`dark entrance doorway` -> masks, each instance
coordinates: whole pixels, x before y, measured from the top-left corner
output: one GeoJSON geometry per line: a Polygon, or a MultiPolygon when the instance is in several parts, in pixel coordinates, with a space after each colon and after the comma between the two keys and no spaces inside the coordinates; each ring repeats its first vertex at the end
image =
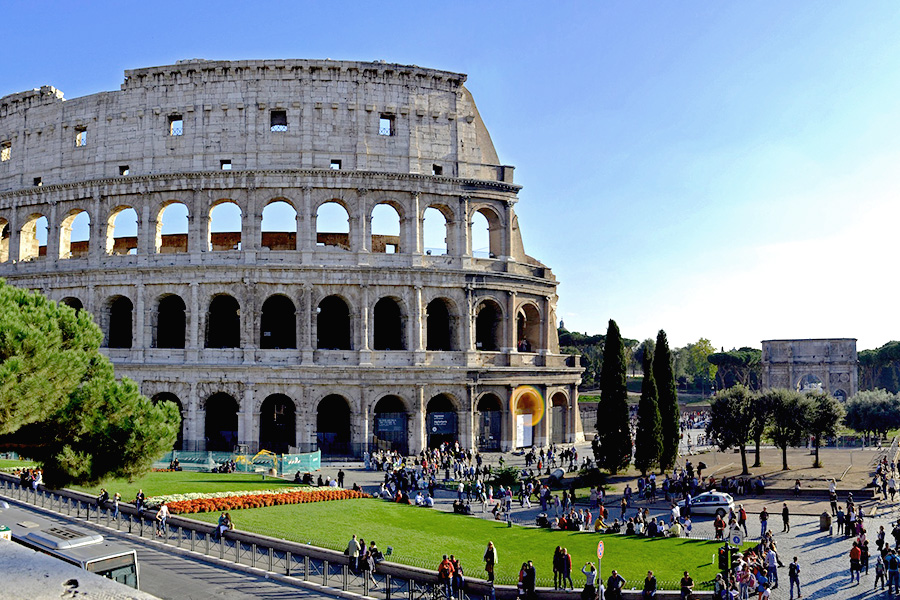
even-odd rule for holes
{"type": "Polygon", "coordinates": [[[296,445],[296,426],[295,407],[293,401],[287,396],[280,394],[274,394],[266,398],[261,407],[260,414],[260,436],[259,449],[272,451],[277,454],[290,453],[290,447],[296,445]]]}
{"type": "Polygon", "coordinates": [[[500,451],[501,447],[502,431],[502,409],[500,399],[496,396],[492,394],[486,394],[480,398],[477,406],[478,418],[478,437],[477,442],[479,450],[484,451],[500,451]]]}
{"type": "Polygon", "coordinates": [[[238,412],[239,406],[236,400],[226,393],[217,393],[206,400],[205,407],[205,427],[206,451],[220,451],[231,452],[238,443],[238,412]]]}
{"type": "Polygon", "coordinates": [[[429,448],[435,448],[446,442],[451,445],[458,440],[458,426],[456,409],[452,399],[447,394],[440,394],[430,399],[426,407],[427,443],[429,448]]]}
{"type": "Polygon", "coordinates": [[[377,402],[375,409],[375,425],[373,431],[373,442],[376,449],[395,450],[404,455],[408,455],[408,416],[405,406],[400,398],[396,396],[385,396],[377,402]]]}
{"type": "Polygon", "coordinates": [[[317,442],[318,448],[324,456],[352,456],[350,424],[350,408],[346,399],[339,395],[333,394],[325,397],[319,404],[317,410],[317,442]]]}

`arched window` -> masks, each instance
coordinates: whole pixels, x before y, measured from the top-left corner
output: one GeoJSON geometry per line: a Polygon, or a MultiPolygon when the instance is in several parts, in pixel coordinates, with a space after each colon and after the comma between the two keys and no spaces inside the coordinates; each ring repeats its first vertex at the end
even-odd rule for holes
{"type": "Polygon", "coordinates": [[[241,250],[242,232],[242,211],[234,201],[224,200],[213,206],[210,211],[209,222],[209,251],[220,251],[241,250]]]}
{"type": "Polygon", "coordinates": [[[502,435],[502,404],[499,398],[495,394],[487,393],[480,398],[477,405],[478,421],[478,446],[481,451],[499,451],[501,447],[502,435]]]}
{"type": "Polygon", "coordinates": [[[156,252],[164,254],[188,252],[189,221],[187,205],[174,201],[165,205],[160,211],[157,217],[155,245],[156,252]]]}
{"type": "Polygon", "coordinates": [[[485,300],[479,305],[476,318],[476,350],[489,351],[495,351],[499,350],[502,344],[502,312],[499,306],[496,302],[489,300],[485,300]]]}
{"type": "Polygon", "coordinates": [[[59,259],[86,257],[89,253],[90,235],[90,216],[85,210],[76,209],[69,212],[60,225],[59,259]]]}
{"type": "Polygon", "coordinates": [[[529,447],[535,444],[541,445],[541,441],[537,439],[538,435],[537,426],[543,416],[543,399],[534,391],[529,389],[516,395],[514,399],[514,407],[515,447],[529,447]]]}
{"type": "Polygon", "coordinates": [[[131,348],[133,340],[133,329],[132,325],[133,317],[133,304],[129,298],[122,296],[118,296],[109,303],[109,328],[107,338],[109,348],[131,348]]]}
{"type": "Polygon", "coordinates": [[[160,299],[157,310],[157,320],[155,334],[155,347],[160,348],[181,349],[185,347],[186,331],[186,305],[179,295],[168,295],[160,299]]]}
{"type": "Polygon", "coordinates": [[[390,450],[396,450],[404,455],[408,455],[408,414],[404,402],[397,396],[389,395],[381,398],[377,403],[374,409],[375,417],[375,422],[373,430],[373,444],[377,449],[390,450]]]}
{"type": "Polygon", "coordinates": [[[347,210],[340,204],[334,201],[330,201],[319,206],[316,215],[316,246],[322,248],[339,248],[345,250],[350,250],[349,217],[347,210]]]}
{"type": "Polygon", "coordinates": [[[400,216],[398,210],[390,204],[383,203],[376,205],[372,212],[371,227],[371,252],[384,253],[401,253],[400,227],[400,216]]]}
{"type": "Polygon", "coordinates": [[[350,317],[349,308],[344,300],[337,296],[328,296],[319,303],[317,313],[317,349],[352,350],[351,340],[350,317]]]}
{"type": "Polygon", "coordinates": [[[541,322],[540,315],[536,307],[531,304],[525,304],[519,311],[516,324],[517,330],[517,348],[519,352],[534,352],[541,348],[541,322]]]}
{"type": "Polygon", "coordinates": [[[351,413],[349,404],[345,398],[336,394],[327,395],[317,406],[317,429],[316,433],[318,449],[326,456],[352,456],[350,425],[351,419],[351,413]]]}
{"type": "Polygon", "coordinates": [[[426,405],[426,412],[428,439],[428,447],[432,448],[437,447],[446,442],[451,445],[458,440],[458,428],[456,407],[451,396],[444,394],[440,394],[431,398],[426,405]]]}
{"type": "Polygon", "coordinates": [[[261,228],[261,247],[275,251],[296,250],[297,220],[297,213],[293,206],[284,200],[277,200],[268,204],[263,210],[261,228]]]}
{"type": "Polygon", "coordinates": [[[450,236],[448,226],[449,220],[440,209],[433,207],[429,207],[424,212],[423,237],[423,247],[426,254],[438,256],[447,254],[449,249],[448,240],[450,236]]]}
{"type": "Polygon", "coordinates": [[[483,207],[477,210],[472,216],[470,233],[472,256],[483,258],[496,258],[503,254],[502,247],[502,229],[499,217],[493,210],[483,207]]]}
{"type": "Polygon", "coordinates": [[[261,406],[260,415],[260,439],[259,444],[260,450],[268,450],[278,454],[285,454],[290,452],[290,446],[296,446],[296,422],[294,402],[288,396],[281,394],[274,394],[267,397],[261,406]]]}
{"type": "Polygon", "coordinates": [[[206,451],[222,451],[229,452],[233,451],[238,443],[238,416],[239,406],[237,401],[231,396],[225,393],[216,393],[205,401],[205,427],[206,451]]]}
{"type": "Polygon", "coordinates": [[[138,227],[137,214],[134,208],[127,206],[119,206],[111,212],[108,219],[106,249],[107,254],[118,255],[137,254],[138,246],[138,227]]]}
{"type": "Polygon", "coordinates": [[[66,297],[59,301],[59,304],[63,304],[77,311],[83,310],[83,303],[78,298],[74,297],[66,297]]]}
{"type": "Polygon", "coordinates": [[[815,391],[820,391],[824,389],[824,382],[817,376],[813,374],[807,374],[801,377],[797,385],[797,390],[802,392],[815,391]]]}
{"type": "Polygon", "coordinates": [[[284,295],[273,295],[266,300],[262,307],[260,326],[260,349],[289,349],[296,348],[296,313],[294,303],[284,295]]]}
{"type": "Polygon", "coordinates": [[[20,237],[19,260],[24,261],[36,259],[40,257],[46,256],[48,233],[48,222],[47,218],[39,214],[32,214],[28,218],[20,231],[20,237]]]}
{"type": "Polygon", "coordinates": [[[180,400],[176,395],[169,392],[162,392],[154,395],[151,399],[154,404],[167,401],[173,403],[178,407],[179,413],[181,416],[181,422],[176,441],[172,449],[180,452],[183,448],[184,416],[184,411],[183,406],[180,400]]]}
{"type": "Polygon", "coordinates": [[[207,318],[206,343],[206,348],[240,348],[240,308],[238,302],[233,297],[224,294],[215,296],[211,301],[207,318]]]}
{"type": "Polygon", "coordinates": [[[453,330],[452,323],[447,301],[444,299],[439,298],[433,300],[427,305],[426,314],[426,349],[430,351],[449,351],[455,349],[453,330]]]}
{"type": "Polygon", "coordinates": [[[373,311],[374,329],[374,350],[402,350],[406,349],[403,319],[400,307],[396,300],[392,298],[382,298],[376,304],[373,311]]]}

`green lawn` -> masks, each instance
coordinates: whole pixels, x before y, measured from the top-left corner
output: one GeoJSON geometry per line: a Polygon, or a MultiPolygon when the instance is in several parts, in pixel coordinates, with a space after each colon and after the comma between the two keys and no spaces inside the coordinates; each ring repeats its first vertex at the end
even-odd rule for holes
{"type": "Polygon", "coordinates": [[[0,459],[0,468],[14,468],[21,467],[36,466],[37,462],[23,459],[16,460],[10,459],[0,459]]]}
{"type": "Polygon", "coordinates": [[[108,480],[97,486],[91,487],[81,487],[73,486],[74,489],[93,494],[98,494],[101,487],[106,488],[111,496],[116,492],[120,493],[122,498],[129,501],[135,497],[138,489],[142,489],[148,498],[155,495],[197,492],[207,493],[231,491],[276,489],[282,487],[297,487],[294,482],[272,477],[264,477],[260,474],[232,474],[204,473],[185,471],[175,472],[152,472],[133,482],[123,479],[108,480]]]}
{"type": "MultiPolygon", "coordinates": [[[[717,543],[679,539],[649,539],[582,532],[564,532],[522,527],[507,528],[504,523],[367,499],[250,509],[230,512],[237,528],[275,537],[341,550],[355,533],[367,541],[374,539],[383,552],[390,546],[395,550],[391,560],[427,568],[436,568],[442,555],[452,553],[459,557],[467,574],[472,577],[484,578],[482,556],[488,540],[493,541],[498,550],[497,583],[513,583],[524,560],[534,560],[540,579],[552,578],[552,557],[556,545],[567,547],[572,557],[577,581],[585,581],[579,570],[588,559],[596,563],[597,541],[604,540],[605,556],[602,566],[604,577],[615,567],[633,586],[640,586],[648,568],[652,568],[661,582],[669,582],[667,587],[675,587],[684,570],[689,570],[697,583],[713,580],[717,569],[710,563],[718,547],[717,543]]],[[[216,522],[218,513],[188,515],[207,522],[216,522]]]]}

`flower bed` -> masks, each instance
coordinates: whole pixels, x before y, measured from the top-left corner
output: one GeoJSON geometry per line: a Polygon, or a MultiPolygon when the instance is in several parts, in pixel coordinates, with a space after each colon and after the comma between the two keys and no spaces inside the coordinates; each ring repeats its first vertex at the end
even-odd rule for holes
{"type": "Polygon", "coordinates": [[[263,491],[225,492],[205,494],[180,494],[165,496],[156,496],[148,499],[148,507],[152,508],[166,503],[172,513],[181,514],[223,511],[291,504],[295,504],[370,497],[367,493],[336,488],[319,489],[313,488],[290,488],[286,490],[276,491],[269,490],[263,491]]]}

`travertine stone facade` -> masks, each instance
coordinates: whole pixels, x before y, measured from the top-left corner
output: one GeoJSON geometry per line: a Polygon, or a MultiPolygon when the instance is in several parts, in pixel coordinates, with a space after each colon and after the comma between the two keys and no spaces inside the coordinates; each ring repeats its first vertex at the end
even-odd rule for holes
{"type": "Polygon", "coordinates": [[[762,342],[762,388],[788,388],[802,390],[820,389],[844,401],[858,392],[858,358],[855,338],[833,339],[769,340],[762,342]]]}
{"type": "Polygon", "coordinates": [[[555,326],[556,280],[548,268],[525,254],[514,209],[519,188],[512,183],[513,167],[501,165],[462,74],[392,64],[295,60],[217,62],[197,60],[127,72],[121,90],[67,100],[51,86],[0,98],[0,277],[92,313],[106,335],[106,350],[120,374],[136,379],[147,396],[176,401],[182,406],[184,449],[230,449],[237,443],[277,450],[321,448],[327,454],[358,454],[374,445],[412,451],[447,439],[468,447],[501,448],[582,439],[576,399],[581,370],[559,352],[555,326]],[[433,207],[446,230],[445,249],[424,248],[424,220],[433,207]],[[396,213],[400,234],[373,232],[372,211],[386,205],[396,213]],[[279,231],[262,230],[263,213],[274,204],[289,208],[293,220],[279,231]],[[472,221],[479,213],[487,223],[490,251],[483,257],[472,251],[472,221]],[[346,229],[332,232],[316,225],[324,206],[345,210],[346,229]],[[230,231],[214,226],[213,210],[226,206],[240,215],[230,231]],[[90,239],[72,241],[73,223],[87,213],[90,239]],[[166,232],[171,208],[186,213],[184,231],[166,232]],[[137,235],[116,232],[120,216],[134,213],[137,235]]]}

